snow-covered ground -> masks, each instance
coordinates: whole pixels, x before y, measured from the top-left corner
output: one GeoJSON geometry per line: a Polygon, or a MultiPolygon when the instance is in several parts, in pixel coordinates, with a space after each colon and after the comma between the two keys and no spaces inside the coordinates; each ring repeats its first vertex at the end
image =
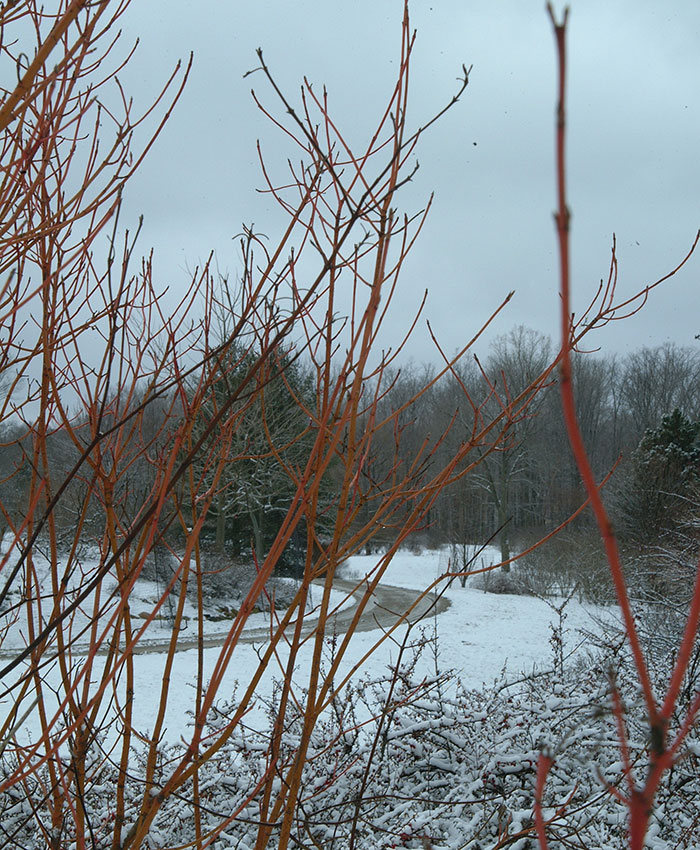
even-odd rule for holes
{"type": "MultiPolygon", "coordinates": [[[[321,721],[304,768],[304,818],[295,829],[329,837],[328,846],[345,846],[343,837],[357,825],[357,848],[423,847],[450,848],[505,845],[521,850],[531,846],[536,765],[543,749],[556,754],[545,788],[543,815],[553,820],[553,835],[576,838],[576,845],[612,850],[625,844],[626,808],[605,790],[604,781],[621,788],[623,781],[616,724],[610,712],[606,660],[598,658],[531,678],[532,671],[551,671],[557,662],[550,640],[554,630],[562,632],[566,652],[574,651],[602,620],[616,619],[616,609],[582,605],[575,601],[489,593],[454,581],[445,588],[449,608],[412,628],[409,638],[424,650],[417,663],[387,685],[387,675],[398,655],[403,626],[382,642],[381,629],[355,632],[334,682],[339,687],[346,673],[363,661],[360,672],[370,680],[341,698],[321,721]],[[452,670],[467,690],[453,688],[454,680],[435,683],[435,674],[452,670]],[[387,717],[380,757],[371,745],[387,717]],[[414,696],[422,678],[431,679],[433,687],[414,696]],[[398,708],[384,712],[389,690],[398,708]],[[356,822],[347,814],[362,808],[362,818],[356,822]]],[[[206,791],[207,828],[218,829],[222,818],[255,788],[268,767],[269,717],[264,700],[274,696],[273,679],[283,677],[287,662],[281,645],[277,663],[257,685],[258,703],[228,744],[202,766],[200,789],[206,791]]],[[[663,783],[645,845],[656,850],[697,846],[698,755],[700,746],[692,733],[675,771],[684,771],[675,785],[663,783]]],[[[197,651],[182,649],[173,658],[165,731],[159,740],[164,757],[182,751],[166,745],[189,741],[197,651]]],[[[448,568],[448,552],[397,553],[386,570],[382,598],[396,600],[401,594],[390,586],[419,590],[433,587],[448,568]]],[[[149,737],[155,720],[166,656],[162,651],[135,655],[134,722],[138,732],[149,737]]],[[[616,657],[616,682],[626,706],[630,753],[642,773],[647,758],[648,729],[636,675],[621,655],[616,657]]],[[[257,670],[262,643],[238,643],[219,692],[224,721],[257,670]]],[[[182,806],[187,797],[167,798],[150,831],[151,846],[183,846],[193,840],[190,809],[182,806]]],[[[255,799],[222,836],[221,848],[249,847],[250,825],[259,815],[255,799]]],[[[299,653],[293,677],[296,697],[303,703],[303,685],[310,680],[312,641],[308,640],[299,653]]],[[[357,557],[344,566],[341,578],[359,581],[374,571],[381,556],[357,557]]],[[[94,823],[108,823],[108,801],[99,775],[90,789],[94,823]]],[[[283,760],[294,756],[299,727],[292,704],[282,742],[283,760]]],[[[204,650],[205,680],[220,655],[219,646],[204,650]]],[[[30,717],[18,737],[21,744],[37,735],[30,717]]],[[[118,718],[101,744],[107,750],[120,725],[118,718]]],[[[138,590],[146,607],[152,589],[142,582],[138,590]]],[[[496,551],[483,552],[484,566],[499,560],[496,551]]],[[[91,675],[99,681],[101,657],[91,675]]]]}
{"type": "MultiPolygon", "coordinates": [[[[556,609],[564,600],[554,599],[546,601],[528,596],[488,593],[470,586],[470,578],[464,588],[455,579],[444,595],[451,603],[451,607],[428,624],[437,629],[441,668],[455,670],[466,685],[477,688],[498,678],[504,670],[508,677],[553,665],[553,651],[550,642],[553,626],[559,626],[559,616],[556,609]]],[[[422,588],[446,572],[448,565],[448,551],[444,549],[415,554],[405,551],[398,552],[389,566],[383,579],[385,583],[408,588],[422,588]]],[[[564,638],[567,651],[573,651],[583,640],[582,632],[596,631],[595,617],[615,615],[612,610],[571,600],[564,609],[564,638]]],[[[374,567],[374,557],[357,556],[345,568],[343,575],[363,575],[374,567]]],[[[486,565],[500,562],[498,551],[493,547],[486,547],[479,558],[486,565]]],[[[380,663],[387,663],[385,654],[380,663]]]]}
{"type": "MultiPolygon", "coordinates": [[[[479,688],[485,683],[490,684],[504,672],[510,677],[552,666],[553,652],[549,641],[553,630],[560,622],[556,607],[560,600],[545,601],[531,597],[489,593],[454,582],[444,593],[451,604],[447,611],[427,620],[420,626],[430,638],[437,632],[437,655],[432,651],[424,653],[416,672],[429,677],[437,671],[454,670],[467,687],[479,688]]],[[[193,685],[196,668],[196,649],[178,651],[169,679],[178,685],[170,690],[165,739],[174,742],[186,736],[195,695],[193,685]]],[[[388,567],[383,580],[385,584],[422,590],[447,570],[447,551],[441,550],[420,553],[399,552],[388,567]]],[[[378,645],[383,633],[377,629],[354,634],[340,670],[341,678],[371,652],[361,668],[372,676],[383,676],[398,654],[395,641],[387,640],[378,645]]],[[[156,716],[165,656],[162,652],[135,656],[135,717],[140,718],[142,731],[148,733],[149,719],[156,716]]],[[[236,648],[220,693],[221,699],[230,699],[236,688],[245,688],[258,666],[260,645],[240,643],[236,648]]],[[[603,609],[582,605],[572,600],[565,608],[564,635],[567,647],[572,649],[582,641],[581,631],[596,629],[592,615],[599,615],[603,609]]],[[[340,574],[346,578],[361,577],[374,569],[378,556],[356,556],[347,563],[340,574]]],[[[295,672],[297,687],[303,688],[310,670],[312,646],[309,640],[299,655],[295,672]]],[[[271,692],[273,678],[281,678],[286,660],[281,653],[278,665],[267,671],[258,690],[263,699],[271,692]]],[[[142,581],[134,598],[134,615],[146,609],[157,589],[142,581]]],[[[219,655],[219,647],[205,650],[205,678],[210,674],[219,655]]],[[[228,623],[209,623],[212,634],[226,630],[228,623]]],[[[486,550],[483,557],[497,562],[497,553],[486,550]]],[[[266,615],[260,614],[250,626],[261,626],[266,615]]],[[[149,633],[149,638],[158,638],[157,629],[149,633]]],[[[98,658],[96,678],[101,662],[98,658]]],[[[400,631],[393,636],[400,639],[400,631]]]]}
{"type": "MultiPolygon", "coordinates": [[[[129,594],[129,606],[133,627],[137,628],[151,613],[164,592],[164,584],[140,578],[129,594]]],[[[206,617],[207,636],[225,635],[229,630],[231,623],[230,611],[238,608],[239,600],[222,598],[208,607],[206,617]]],[[[5,655],[26,645],[27,632],[25,610],[20,608],[18,619],[4,632],[0,646],[0,655],[5,655]]],[[[142,645],[167,642],[171,636],[170,613],[167,602],[162,605],[158,615],[148,627],[147,636],[142,645]]],[[[92,607],[91,599],[82,605],[73,620],[73,630],[80,633],[91,623],[92,607]]],[[[197,609],[189,598],[184,604],[183,617],[183,635],[186,639],[192,630],[189,625],[196,623],[197,609]]],[[[248,617],[247,626],[248,630],[259,630],[269,626],[269,613],[257,610],[248,617]]],[[[339,610],[352,604],[344,592],[333,590],[331,594],[331,607],[339,610]]],[[[48,566],[39,557],[35,557],[35,568],[43,586],[50,587],[48,566]]],[[[88,555],[81,562],[82,573],[89,576],[99,570],[99,559],[88,555]]],[[[117,581],[111,576],[107,576],[102,585],[103,597],[117,596],[117,581]]],[[[313,609],[320,599],[320,590],[316,593],[312,587],[307,613],[313,620],[313,609]]],[[[87,649],[85,636],[74,643],[74,650],[87,649]]],[[[278,584],[297,584],[291,578],[278,578],[278,584]]],[[[4,553],[0,542],[0,555],[4,553]]],[[[107,604],[106,613],[111,610],[107,604]]],[[[49,606],[44,602],[46,611],[49,606]]]]}

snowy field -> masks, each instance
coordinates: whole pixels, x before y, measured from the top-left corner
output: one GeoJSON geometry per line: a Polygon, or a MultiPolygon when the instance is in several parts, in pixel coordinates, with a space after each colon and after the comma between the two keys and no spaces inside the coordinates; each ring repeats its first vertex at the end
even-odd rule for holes
{"type": "MultiPolygon", "coordinates": [[[[543,600],[528,596],[488,593],[471,587],[469,578],[464,589],[456,578],[444,594],[451,604],[449,609],[425,625],[437,629],[441,670],[454,670],[468,687],[478,688],[499,678],[503,670],[509,677],[552,666],[551,627],[559,625],[559,617],[554,608],[562,603],[562,599],[543,600]]],[[[448,568],[448,550],[426,551],[418,555],[403,550],[396,555],[385,574],[384,582],[398,587],[421,588],[443,575],[448,568]]],[[[572,599],[565,608],[564,637],[568,653],[575,650],[584,639],[583,633],[596,630],[596,617],[611,617],[613,610],[593,605],[583,605],[572,599]]],[[[374,557],[354,557],[342,573],[347,576],[361,576],[374,567],[374,557]]],[[[478,558],[486,564],[499,563],[500,557],[495,547],[486,547],[478,558]]],[[[386,650],[371,663],[379,666],[387,664],[386,650]]]]}
{"type": "MultiPolygon", "coordinates": [[[[490,593],[455,581],[444,591],[450,607],[412,628],[409,640],[423,649],[416,665],[405,664],[410,652],[402,656],[402,673],[389,684],[405,626],[382,642],[382,629],[355,632],[333,684],[340,689],[345,675],[363,662],[357,676],[370,679],[339,699],[318,725],[304,768],[304,816],[293,829],[315,837],[315,846],[365,849],[434,847],[438,850],[501,846],[521,850],[532,847],[534,768],[543,749],[556,755],[543,795],[543,816],[551,821],[553,850],[572,846],[614,850],[625,845],[627,808],[604,787],[624,785],[617,726],[609,710],[607,658],[587,656],[586,637],[617,616],[617,610],[569,601],[561,613],[563,600],[490,593]],[[554,630],[563,633],[564,653],[580,651],[585,663],[559,666],[551,640],[554,630]],[[397,701],[382,735],[381,752],[371,746],[388,715],[382,711],[389,689],[397,701]],[[422,679],[434,683],[437,674],[452,673],[453,678],[415,695],[422,679]],[[350,814],[361,811],[356,830],[350,814]]],[[[274,681],[282,678],[288,661],[280,645],[279,657],[256,688],[256,703],[227,745],[202,765],[199,788],[206,806],[200,807],[207,828],[219,829],[220,820],[250,796],[250,801],[212,846],[219,850],[252,850],[250,822],[260,815],[255,790],[267,768],[270,714],[265,702],[275,700],[274,681]]],[[[692,733],[674,770],[675,784],[663,783],[646,839],[648,850],[688,850],[699,847],[697,810],[700,743],[692,733]]],[[[198,652],[183,648],[174,656],[165,725],[158,752],[177,760],[191,734],[198,652]]],[[[147,738],[153,732],[167,656],[158,650],[134,656],[134,727],[147,738]]],[[[385,571],[384,585],[419,591],[433,586],[448,569],[448,551],[399,552],[385,571]]],[[[630,752],[642,771],[647,757],[648,731],[636,676],[621,655],[616,657],[616,681],[626,705],[630,752]]],[[[165,801],[149,831],[149,847],[192,846],[192,813],[179,793],[165,801]]],[[[224,721],[257,670],[263,641],[238,643],[217,696],[224,721]]],[[[115,781],[116,772],[95,775],[88,800],[94,822],[109,824],[109,800],[100,790],[115,781]]],[[[312,640],[302,646],[293,674],[294,697],[304,704],[303,688],[310,681],[312,640]]],[[[380,556],[351,558],[339,578],[359,582],[374,571],[380,556]]],[[[292,706],[282,741],[283,760],[294,757],[299,728],[292,706]]],[[[133,610],[146,610],[155,587],[141,581],[134,590],[133,610]]],[[[219,648],[204,649],[205,680],[219,657],[219,648]]],[[[37,738],[31,717],[17,736],[19,744],[37,738]]],[[[108,753],[120,726],[118,718],[100,744],[108,753]]],[[[498,552],[485,550],[481,567],[498,561],[498,552]]],[[[91,678],[99,681],[102,658],[98,656],[91,678]]],[[[385,602],[401,595],[389,589],[379,594],[385,602]]],[[[210,636],[222,630],[222,623],[211,623],[210,636]]],[[[218,724],[216,711],[211,713],[211,730],[218,724]]],[[[335,644],[329,639],[327,664],[335,644]]],[[[137,774],[140,755],[134,751],[137,774]]]]}
{"type": "MultiPolygon", "coordinates": [[[[467,687],[477,689],[496,680],[503,674],[511,678],[536,670],[553,667],[552,627],[560,624],[555,607],[561,600],[544,601],[533,597],[487,593],[469,586],[462,588],[456,579],[444,594],[451,604],[447,611],[426,620],[420,627],[428,638],[437,634],[437,654],[431,650],[424,653],[416,672],[427,677],[452,669],[467,687]]],[[[177,652],[171,678],[178,686],[172,689],[168,705],[165,740],[173,743],[186,736],[194,697],[193,681],[196,669],[196,649],[177,652]]],[[[383,580],[386,584],[419,590],[427,586],[447,570],[447,550],[420,553],[399,552],[389,566],[383,580]]],[[[135,717],[140,718],[142,731],[148,732],[148,719],[156,717],[165,654],[154,652],[135,656],[135,717]]],[[[258,666],[259,644],[239,644],[236,649],[220,694],[222,699],[230,699],[237,687],[244,688],[258,666]]],[[[573,650],[583,642],[582,633],[596,629],[594,618],[604,613],[604,609],[582,605],[572,600],[565,608],[564,635],[567,650],[573,650]]],[[[341,669],[342,677],[376,646],[382,634],[379,628],[354,635],[341,669]]],[[[362,669],[371,676],[383,676],[396,657],[397,647],[395,641],[387,640],[374,650],[362,669]]],[[[340,572],[343,578],[359,578],[374,570],[378,556],[356,556],[340,572]]],[[[312,648],[310,640],[301,652],[295,672],[295,682],[301,690],[308,678],[312,648]]],[[[281,654],[278,665],[267,672],[258,691],[262,700],[271,692],[273,679],[281,677],[286,659],[281,654]]],[[[141,606],[145,610],[154,591],[147,582],[139,582],[134,600],[134,612],[137,617],[141,606]]],[[[205,676],[212,670],[219,651],[214,648],[205,650],[205,676]]],[[[227,629],[227,623],[210,623],[211,634],[227,629]]],[[[251,627],[263,625],[267,615],[254,616],[251,627]]],[[[482,557],[497,561],[497,552],[486,550],[482,557]]],[[[158,631],[149,631],[149,640],[158,638],[158,631]]],[[[402,628],[393,636],[400,640],[402,628]]],[[[248,716],[248,722],[256,723],[254,716],[248,716]]],[[[411,637],[421,634],[417,628],[411,637]]]]}

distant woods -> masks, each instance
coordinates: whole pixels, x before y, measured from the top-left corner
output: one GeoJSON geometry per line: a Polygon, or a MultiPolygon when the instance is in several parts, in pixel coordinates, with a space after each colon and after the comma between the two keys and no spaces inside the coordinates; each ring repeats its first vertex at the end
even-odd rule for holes
{"type": "MultiPolygon", "coordinates": [[[[680,525],[695,500],[700,460],[700,350],[670,343],[617,356],[574,355],[574,379],[579,421],[599,481],[619,463],[604,491],[622,539],[649,544],[680,525]]],[[[504,561],[570,517],[586,499],[565,435],[555,372],[546,388],[523,398],[524,412],[510,424],[506,440],[490,448],[487,440],[476,447],[481,463],[436,495],[426,523],[413,534],[417,544],[452,544],[495,543],[504,561]]],[[[383,375],[383,387],[365,386],[365,394],[381,393],[375,417],[398,415],[394,431],[385,428],[362,468],[360,523],[384,497],[398,475],[410,477],[417,491],[434,466],[446,465],[475,427],[474,408],[484,422],[498,414],[498,406],[523,394],[556,353],[550,338],[520,325],[494,340],[483,359],[463,359],[450,374],[431,384],[433,367],[415,362],[383,375]],[[421,445],[434,443],[443,438],[421,465],[421,445]]],[[[306,360],[280,348],[250,399],[242,398],[233,414],[239,418],[236,443],[230,446],[230,460],[213,481],[205,442],[193,473],[216,491],[200,538],[203,546],[247,560],[264,558],[294,497],[288,467],[302,470],[312,448],[306,411],[314,405],[313,377],[306,360]]],[[[139,460],[121,478],[120,508],[126,525],[138,514],[158,467],[144,458],[156,456],[174,423],[160,421],[174,416],[172,404],[150,404],[139,431],[132,434],[139,460]],[[137,452],[136,443],[150,445],[147,453],[137,452]]],[[[12,523],[20,521],[32,466],[22,425],[6,421],[0,435],[0,502],[12,523]]],[[[230,349],[206,366],[221,372],[218,380],[207,383],[216,390],[201,406],[202,430],[245,372],[251,351],[230,349]]],[[[75,479],[56,513],[56,522],[66,527],[66,541],[71,541],[75,515],[90,483],[75,479]]],[[[76,460],[74,444],[57,429],[45,443],[49,461],[57,473],[68,470],[76,460]]],[[[278,566],[293,572],[304,561],[304,533],[294,537],[278,566]]],[[[389,545],[405,516],[385,515],[371,546],[389,545]]],[[[331,463],[325,477],[330,512],[335,472],[331,463]]],[[[165,517],[161,533],[177,546],[165,517]]],[[[100,504],[92,505],[96,528],[100,527],[100,504]]],[[[579,528],[591,523],[585,511],[577,520],[579,528]]],[[[192,376],[189,392],[196,394],[199,376],[192,376]]]]}
{"type": "MultiPolygon", "coordinates": [[[[685,497],[686,510],[693,500],[691,494],[698,466],[697,438],[700,418],[700,350],[668,343],[651,348],[642,348],[625,355],[575,354],[573,373],[578,419],[597,478],[600,482],[618,465],[603,491],[622,540],[635,540],[650,523],[642,505],[633,506],[632,493],[641,501],[644,493],[661,490],[669,495],[660,498],[676,505],[685,497]],[[674,453],[675,461],[664,466],[656,455],[656,480],[650,472],[640,481],[640,458],[654,439],[683,445],[674,453]],[[664,437],[653,437],[665,422],[664,437]]],[[[482,543],[490,539],[499,546],[503,560],[568,519],[586,499],[567,439],[561,411],[556,371],[551,383],[531,402],[523,418],[510,428],[508,442],[487,456],[477,469],[441,494],[432,513],[429,532],[440,541],[482,543]]],[[[495,340],[483,361],[465,360],[448,379],[420,401],[426,413],[412,424],[417,440],[428,431],[440,433],[453,417],[471,427],[458,386],[464,387],[477,404],[487,398],[486,409],[499,397],[516,398],[555,353],[549,338],[521,325],[495,340]]],[[[669,509],[659,507],[653,528],[655,543],[670,525],[669,509]]],[[[398,375],[393,395],[400,396],[411,383],[416,366],[398,375]]],[[[449,432],[440,450],[449,453],[459,428],[449,432]]],[[[592,524],[586,511],[577,520],[578,526],[592,524]]]]}
{"type": "MultiPolygon", "coordinates": [[[[669,343],[620,355],[574,354],[574,379],[578,419],[599,482],[614,471],[603,490],[623,542],[642,543],[658,542],[692,509],[699,467],[700,394],[700,350],[669,343]],[[664,452],[671,452],[672,462],[661,461],[664,452]],[[653,463],[647,457],[654,446],[653,463]]],[[[525,414],[510,426],[506,441],[491,451],[484,445],[477,450],[484,456],[478,466],[438,495],[422,533],[424,544],[469,544],[490,542],[498,546],[504,562],[572,516],[587,499],[564,430],[556,371],[548,387],[524,400],[525,414]]],[[[454,453],[457,442],[467,439],[474,425],[473,406],[492,416],[500,404],[521,395],[556,353],[549,337],[519,325],[493,342],[483,360],[465,358],[448,377],[432,386],[411,408],[411,413],[402,424],[399,454],[406,466],[413,463],[422,443],[446,434],[431,462],[439,465],[454,453]]],[[[433,376],[430,366],[413,363],[387,377],[390,387],[383,401],[387,413],[400,409],[433,376]]],[[[385,447],[377,447],[368,468],[374,471],[373,486],[380,490],[394,459],[394,447],[387,438],[385,447]]],[[[593,520],[585,510],[573,523],[574,528],[590,528],[593,520]]]]}

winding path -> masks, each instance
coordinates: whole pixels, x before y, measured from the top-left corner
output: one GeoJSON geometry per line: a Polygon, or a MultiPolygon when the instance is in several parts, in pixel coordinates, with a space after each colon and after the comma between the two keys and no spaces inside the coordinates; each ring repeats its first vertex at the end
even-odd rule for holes
{"type": "MultiPolygon", "coordinates": [[[[435,594],[428,594],[416,604],[421,591],[386,585],[379,585],[361,616],[356,631],[362,632],[377,629],[387,630],[403,619],[413,624],[426,617],[442,613],[452,604],[442,596],[436,598],[435,594]],[[415,605],[409,616],[405,618],[405,612],[415,605]]],[[[362,585],[358,586],[358,582],[341,579],[335,579],[334,589],[354,596],[353,604],[340,610],[331,619],[326,633],[345,633],[356,613],[364,592],[362,585]]],[[[169,648],[169,640],[142,640],[134,650],[135,654],[166,652],[169,648]]],[[[241,641],[248,644],[264,642],[269,636],[269,626],[244,630],[241,641]]],[[[189,637],[183,633],[178,642],[178,650],[194,649],[198,643],[197,637],[189,637]]],[[[225,632],[204,637],[204,647],[209,648],[223,645],[225,632]]],[[[304,625],[303,634],[307,635],[314,631],[318,619],[312,615],[304,625]]]]}
{"type": "MultiPolygon", "coordinates": [[[[355,631],[363,632],[375,629],[389,630],[401,619],[413,624],[426,617],[431,617],[444,611],[450,606],[450,601],[431,592],[418,601],[421,591],[380,584],[375,590],[360,619],[355,631]],[[409,615],[404,614],[414,606],[409,615]]],[[[354,597],[352,604],[341,609],[329,619],[327,634],[342,634],[346,632],[356,613],[364,594],[364,585],[358,580],[335,579],[334,584],[335,589],[354,597]]],[[[164,653],[170,649],[170,639],[160,638],[143,638],[134,649],[134,654],[164,653]]],[[[245,629],[240,640],[248,644],[265,642],[269,636],[269,626],[245,629]]],[[[193,649],[198,646],[198,638],[182,632],[178,640],[178,651],[193,649]]],[[[226,637],[226,631],[204,637],[204,648],[221,647],[226,637]]],[[[303,627],[303,635],[307,636],[315,630],[319,618],[310,613],[303,627]]],[[[88,655],[88,646],[78,644],[71,647],[73,655],[88,655]]],[[[18,649],[0,649],[0,658],[11,657],[17,654],[18,649]]],[[[106,647],[98,650],[98,656],[108,652],[106,647]]]]}

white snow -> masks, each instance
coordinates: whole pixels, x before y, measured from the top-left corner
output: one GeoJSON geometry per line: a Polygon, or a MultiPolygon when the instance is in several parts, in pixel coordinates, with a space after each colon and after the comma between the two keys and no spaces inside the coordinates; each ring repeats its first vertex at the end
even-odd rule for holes
{"type": "MultiPolygon", "coordinates": [[[[419,672],[429,677],[448,669],[454,669],[467,687],[478,688],[499,678],[504,670],[511,677],[554,665],[550,643],[551,627],[560,623],[554,607],[541,599],[524,596],[491,594],[468,586],[463,589],[456,579],[444,593],[451,604],[448,611],[427,619],[413,634],[417,636],[422,628],[428,638],[437,632],[437,655],[431,651],[424,653],[419,672]]],[[[187,737],[195,697],[196,649],[176,653],[170,679],[165,741],[175,742],[187,737]]],[[[401,551],[393,558],[383,578],[385,584],[423,590],[448,570],[448,552],[441,550],[417,554],[401,551]]],[[[140,731],[146,734],[152,729],[160,699],[161,683],[166,656],[160,652],[135,656],[135,712],[140,731]]],[[[383,632],[375,630],[354,634],[339,672],[338,681],[368,653],[375,649],[362,668],[372,676],[382,676],[397,655],[399,634],[379,644],[383,632]]],[[[243,691],[258,667],[261,645],[240,643],[236,648],[219,693],[221,699],[230,699],[236,688],[243,691]]],[[[595,629],[591,614],[599,614],[603,609],[582,605],[572,600],[565,609],[565,644],[572,648],[581,641],[580,629],[595,629]]],[[[361,577],[374,569],[379,556],[355,556],[341,571],[341,577],[361,577]]],[[[297,657],[294,679],[300,689],[308,682],[313,646],[308,640],[297,657]]],[[[287,658],[281,651],[278,662],[265,673],[257,692],[263,697],[270,694],[273,678],[282,678],[287,658]]],[[[204,650],[204,681],[211,675],[220,651],[217,647],[204,650]]],[[[148,586],[143,582],[134,601],[136,613],[141,605],[146,609],[150,598],[148,586]]],[[[92,681],[98,680],[103,659],[97,658],[92,681]]],[[[483,556],[498,561],[496,552],[486,551],[483,556]]],[[[256,615],[261,621],[250,625],[262,625],[267,615],[256,615]]],[[[220,630],[230,624],[209,624],[220,630]]],[[[159,636],[156,630],[148,633],[150,638],[159,636]]],[[[247,722],[255,722],[249,714],[247,722]]]]}

